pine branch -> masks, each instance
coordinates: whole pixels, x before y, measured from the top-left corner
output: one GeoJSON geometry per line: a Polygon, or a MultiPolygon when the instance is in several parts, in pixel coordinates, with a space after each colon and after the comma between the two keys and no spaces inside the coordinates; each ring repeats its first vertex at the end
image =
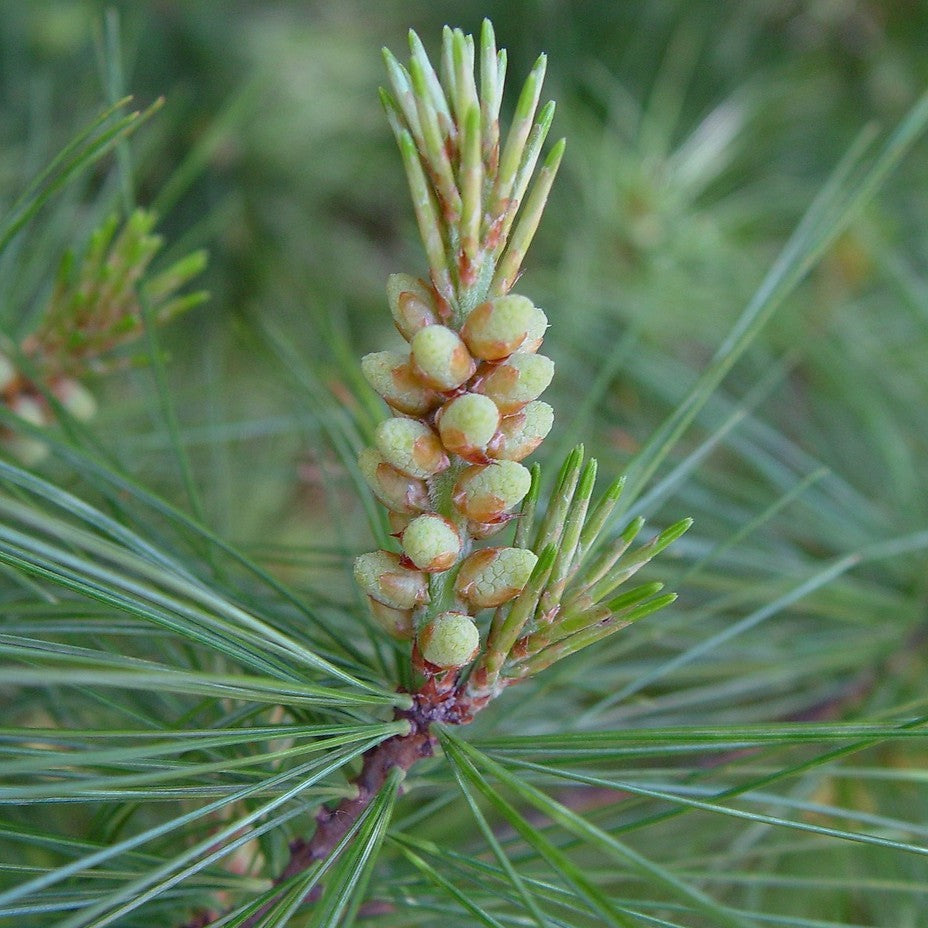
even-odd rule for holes
{"type": "MultiPolygon", "coordinates": [[[[51,295],[35,329],[18,344],[0,342],[0,403],[31,427],[45,428],[64,418],[84,422],[94,418],[98,403],[84,384],[89,376],[109,373],[144,359],[130,356],[115,357],[116,350],[142,338],[147,324],[163,324],[208,299],[205,291],[178,294],[206,265],[205,251],[191,252],[162,271],[150,274],[149,267],[163,245],[162,237],[153,233],[156,216],[147,210],[136,209],[121,226],[117,214],[113,214],[93,233],[82,257],[69,250],[61,260],[51,295]]],[[[0,445],[25,464],[37,464],[47,453],[47,445],[31,433],[8,426],[0,426],[0,445]]]]}
{"type": "MultiPolygon", "coordinates": [[[[306,872],[319,862],[328,859],[380,791],[392,771],[399,770],[405,775],[414,764],[433,755],[437,739],[430,729],[435,722],[453,724],[469,720],[461,715],[463,703],[458,693],[450,693],[432,685],[413,695],[414,705],[408,709],[396,709],[394,718],[409,723],[408,732],[390,737],[365,753],[360,771],[352,782],[356,790],[355,794],[340,801],[334,809],[321,808],[315,815],[315,829],[309,839],[297,838],[289,845],[290,859],[275,881],[275,885],[287,884],[294,878],[306,872]]],[[[280,894],[267,902],[244,922],[242,928],[254,928],[277,903],[286,890],[282,889],[280,894]]],[[[182,928],[207,928],[218,916],[201,913],[182,928]]],[[[314,901],[322,894],[322,886],[316,886],[307,895],[304,901],[314,901]]]]}
{"type": "MultiPolygon", "coordinates": [[[[386,508],[401,551],[380,550],[357,557],[353,573],[380,631],[409,645],[412,709],[396,711],[411,729],[369,750],[354,784],[356,794],[317,814],[313,835],[292,842],[289,861],[275,882],[282,890],[245,920],[252,928],[293,889],[293,881],[333,855],[395,769],[404,773],[434,750],[433,724],[463,725],[510,686],[674,601],[653,582],[616,597],[615,589],[690,527],[686,519],[626,556],[640,521],[615,538],[592,567],[586,563],[606,529],[623,483],[617,480],[594,505],[597,461],[585,461],[582,445],[571,451],[533,532],[540,475],[519,463],[537,448],[553,425],[554,411],[538,399],[553,377],[554,362],[539,353],[548,323],[546,314],[527,298],[511,292],[540,219],[564,151],[564,139],[554,145],[535,176],[535,169],[555,111],[552,102],[538,110],[546,57],[540,56],[520,93],[513,124],[500,148],[499,112],[504,57],[496,49],[492,26],[485,20],[480,45],[480,92],[475,81],[476,42],[459,30],[445,29],[438,73],[413,32],[409,67],[383,51],[392,90],[380,95],[403,160],[429,270],[428,280],[394,273],[386,290],[395,325],[411,347],[408,353],[377,352],[362,359],[363,374],[394,414],[375,430],[374,445],[362,451],[357,464],[374,495],[386,508]],[[481,547],[481,542],[505,529],[511,520],[519,523],[513,546],[481,547]],[[479,617],[495,609],[489,633],[480,632],[479,617]]],[[[321,894],[316,885],[306,898],[321,894]]]]}

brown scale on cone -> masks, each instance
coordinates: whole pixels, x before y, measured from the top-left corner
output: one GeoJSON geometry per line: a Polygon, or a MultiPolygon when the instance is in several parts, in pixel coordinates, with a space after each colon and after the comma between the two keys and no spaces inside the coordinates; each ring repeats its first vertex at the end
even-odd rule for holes
{"type": "Polygon", "coordinates": [[[485,523],[498,522],[525,497],[531,483],[531,477],[527,469],[515,462],[504,461],[487,465],[472,465],[464,470],[455,485],[452,498],[459,512],[474,522],[485,523]]]}
{"type": "Polygon", "coordinates": [[[385,461],[401,472],[415,478],[424,480],[446,470],[450,463],[439,438],[429,426],[418,420],[409,418],[396,417],[384,421],[377,428],[375,435],[375,444],[385,461]]]}
{"type": "Polygon", "coordinates": [[[388,509],[396,513],[415,514],[426,510],[430,505],[428,490],[426,485],[423,481],[410,477],[388,464],[374,448],[367,448],[362,451],[358,458],[359,467],[366,481],[380,502],[388,509]]]}
{"type": "Polygon", "coordinates": [[[412,609],[429,601],[427,579],[424,573],[415,569],[409,569],[402,564],[400,556],[392,552],[382,550],[358,556],[354,563],[354,577],[359,586],[370,596],[385,605],[401,610],[412,609]]]}
{"type": "Polygon", "coordinates": [[[488,445],[496,433],[500,423],[500,414],[492,400],[480,394],[474,393],[463,393],[450,401],[437,412],[436,421],[442,443],[446,449],[471,463],[488,463],[486,451],[488,445]]]}
{"type": "Polygon", "coordinates": [[[468,520],[467,525],[469,535],[476,540],[483,540],[493,536],[505,529],[508,523],[519,517],[513,513],[503,513],[496,521],[487,523],[476,522],[472,520],[468,520]]]}
{"type": "Polygon", "coordinates": [[[497,607],[514,598],[522,591],[538,560],[534,553],[526,549],[510,547],[493,547],[474,552],[463,562],[455,582],[455,589],[459,596],[477,609],[497,607]]]}
{"type": "Polygon", "coordinates": [[[390,527],[392,537],[399,538],[406,527],[414,516],[408,513],[401,513],[390,510],[387,514],[388,523],[390,527]]]}
{"type": "Polygon", "coordinates": [[[553,362],[545,356],[531,353],[514,353],[506,361],[495,366],[482,377],[478,388],[480,392],[492,399],[504,416],[515,413],[541,395],[551,382],[554,368],[553,362]]]}
{"type": "Polygon", "coordinates": [[[420,329],[438,322],[438,314],[433,292],[422,280],[405,274],[393,274],[388,278],[387,287],[388,300],[395,325],[400,333],[407,341],[411,341],[414,336],[420,329]]]}
{"type": "Polygon", "coordinates": [[[474,356],[483,360],[492,361],[505,359],[520,347],[527,337],[534,307],[527,298],[513,294],[480,304],[470,313],[461,330],[461,336],[474,356]]]}
{"type": "Polygon", "coordinates": [[[475,362],[458,334],[448,327],[439,325],[430,325],[417,332],[411,342],[411,355],[415,371],[425,385],[439,392],[456,390],[469,380],[476,368],[475,362]]]}
{"type": "Polygon", "coordinates": [[[487,455],[492,459],[521,461],[535,450],[545,438],[553,425],[553,409],[546,403],[536,400],[528,404],[517,412],[502,419],[499,428],[487,448],[487,455]]]}
{"type": "Polygon", "coordinates": [[[410,640],[414,635],[413,609],[402,610],[385,605],[372,597],[368,596],[368,603],[371,615],[379,627],[392,637],[402,640],[410,640]]]}
{"type": "Polygon", "coordinates": [[[384,351],[366,355],[362,360],[362,371],[369,384],[385,401],[391,408],[400,413],[418,417],[424,416],[440,405],[441,401],[439,394],[427,387],[414,371],[409,356],[391,351],[384,351]]]}
{"type": "Polygon", "coordinates": [[[414,371],[411,364],[407,361],[391,370],[390,375],[394,390],[392,395],[394,399],[394,407],[400,412],[410,415],[422,416],[436,408],[440,401],[439,396],[423,384],[414,371]]]}

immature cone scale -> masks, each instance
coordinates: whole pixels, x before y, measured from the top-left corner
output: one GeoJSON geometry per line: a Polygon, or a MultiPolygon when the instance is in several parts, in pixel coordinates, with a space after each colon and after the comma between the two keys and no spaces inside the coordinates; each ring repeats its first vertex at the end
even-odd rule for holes
{"type": "Polygon", "coordinates": [[[361,589],[371,597],[384,605],[397,609],[411,609],[429,601],[427,579],[423,572],[402,566],[400,557],[394,553],[381,550],[362,555],[355,560],[354,569],[354,577],[361,589]]]}
{"type": "Polygon", "coordinates": [[[539,308],[534,306],[534,312],[530,320],[525,341],[519,348],[520,353],[535,353],[541,345],[548,325],[547,315],[539,308]]]}
{"type": "Polygon", "coordinates": [[[501,461],[485,466],[474,465],[466,469],[456,483],[453,492],[454,504],[461,514],[476,522],[487,523],[497,521],[522,501],[531,486],[530,472],[521,464],[511,461],[501,461]]]}
{"type": "Polygon", "coordinates": [[[388,634],[400,640],[410,640],[413,636],[414,632],[413,609],[397,609],[384,604],[369,596],[368,601],[370,612],[376,623],[388,634]]]}
{"type": "MultiPolygon", "coordinates": [[[[0,351],[0,395],[0,403],[17,416],[31,425],[44,428],[50,426],[55,422],[58,411],[54,404],[42,394],[42,390],[27,377],[20,373],[7,355],[0,351]]],[[[71,376],[48,377],[45,386],[67,414],[81,422],[88,422],[96,416],[97,402],[92,393],[82,384],[71,376]]],[[[33,466],[41,462],[49,453],[49,446],[40,439],[0,426],[0,446],[25,466],[33,466]]]]}
{"type": "Polygon", "coordinates": [[[391,511],[399,513],[416,513],[424,511],[429,505],[428,490],[424,482],[404,474],[386,462],[376,449],[366,448],[359,454],[358,463],[362,475],[380,502],[391,511]]]}
{"type": "Polygon", "coordinates": [[[509,522],[514,516],[509,515],[505,515],[492,522],[480,522],[472,520],[467,520],[467,530],[471,538],[475,540],[483,540],[497,534],[506,529],[509,522]]]}
{"type": "Polygon", "coordinates": [[[530,402],[537,399],[549,385],[553,376],[554,364],[549,358],[538,354],[517,353],[510,356],[506,362],[499,365],[489,372],[479,385],[480,392],[492,399],[504,416],[517,412],[530,402]]]}
{"type": "Polygon", "coordinates": [[[45,426],[49,424],[49,412],[39,397],[19,393],[10,403],[12,411],[18,416],[30,424],[38,426],[45,426]]]}
{"type": "MultiPolygon", "coordinates": [[[[27,467],[36,465],[46,458],[49,452],[48,445],[41,440],[25,434],[12,434],[4,431],[0,439],[4,448],[27,467]]],[[[50,420],[48,411],[39,398],[26,394],[18,394],[9,403],[11,411],[29,424],[42,427],[49,425],[50,420]]]]}
{"type": "Polygon", "coordinates": [[[66,377],[59,379],[51,385],[52,392],[64,408],[76,419],[83,422],[90,421],[96,415],[97,403],[92,393],[80,383],[72,378],[66,377]]]}

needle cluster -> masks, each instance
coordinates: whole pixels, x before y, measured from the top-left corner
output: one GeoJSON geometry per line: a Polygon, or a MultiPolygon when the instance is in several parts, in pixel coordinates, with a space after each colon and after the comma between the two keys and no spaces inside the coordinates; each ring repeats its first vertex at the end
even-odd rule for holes
{"type": "MultiPolygon", "coordinates": [[[[143,336],[147,318],[151,323],[163,323],[206,300],[205,292],[177,293],[206,266],[205,251],[192,252],[160,272],[149,274],[149,266],[162,247],[162,237],[154,233],[155,215],[148,210],[136,209],[122,225],[115,213],[94,231],[84,254],[66,253],[59,267],[52,292],[34,330],[17,345],[4,345],[0,351],[0,402],[19,419],[35,428],[49,427],[64,414],[83,422],[95,417],[97,405],[94,395],[84,383],[90,375],[106,373],[127,363],[133,359],[113,356],[117,349],[143,336]]],[[[25,464],[35,464],[47,454],[47,445],[33,433],[3,427],[0,431],[0,445],[25,464]]]]}

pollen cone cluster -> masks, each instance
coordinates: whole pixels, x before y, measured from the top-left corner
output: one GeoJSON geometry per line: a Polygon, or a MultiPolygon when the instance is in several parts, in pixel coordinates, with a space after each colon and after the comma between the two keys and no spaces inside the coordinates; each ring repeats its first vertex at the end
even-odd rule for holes
{"type": "Polygon", "coordinates": [[[411,638],[419,624],[418,644],[422,658],[439,669],[463,665],[476,654],[478,631],[465,628],[477,611],[501,605],[519,595],[538,558],[529,550],[510,547],[473,548],[475,540],[489,537],[504,528],[530,489],[531,475],[521,461],[537,447],[553,424],[553,409],[538,398],[552,379],[553,363],[538,352],[547,323],[544,313],[525,297],[512,294],[486,300],[467,315],[460,327],[442,324],[439,298],[425,282],[398,273],[389,279],[387,295],[398,329],[409,343],[409,352],[380,352],[366,356],[361,363],[366,378],[395,414],[375,429],[374,446],[361,452],[360,469],[377,498],[387,507],[403,554],[381,551],[358,557],[355,570],[356,580],[370,599],[373,616],[390,634],[411,638]],[[441,612],[428,611],[436,588],[444,593],[441,612]]]}
{"type": "Polygon", "coordinates": [[[503,140],[499,120],[506,55],[496,49],[491,26],[485,23],[477,54],[474,39],[456,30],[445,30],[440,67],[434,70],[417,36],[410,34],[411,59],[407,67],[385,52],[392,90],[381,95],[403,157],[429,266],[427,277],[393,274],[387,282],[387,302],[406,349],[375,352],[361,360],[364,376],[393,414],[376,428],[372,446],[362,450],[358,466],[378,500],[386,507],[401,552],[380,551],[360,556],[354,573],[378,624],[398,638],[415,638],[414,660],[428,674],[470,663],[481,647],[475,615],[513,600],[525,587],[538,558],[526,548],[475,546],[505,528],[530,490],[533,477],[522,463],[553,427],[553,409],[539,398],[552,380],[554,362],[539,352],[548,323],[544,312],[525,296],[510,292],[538,223],[563,150],[563,142],[556,144],[536,176],[535,169],[553,113],[553,103],[536,113],[545,61],[540,57],[519,96],[512,128],[503,140]]]}

